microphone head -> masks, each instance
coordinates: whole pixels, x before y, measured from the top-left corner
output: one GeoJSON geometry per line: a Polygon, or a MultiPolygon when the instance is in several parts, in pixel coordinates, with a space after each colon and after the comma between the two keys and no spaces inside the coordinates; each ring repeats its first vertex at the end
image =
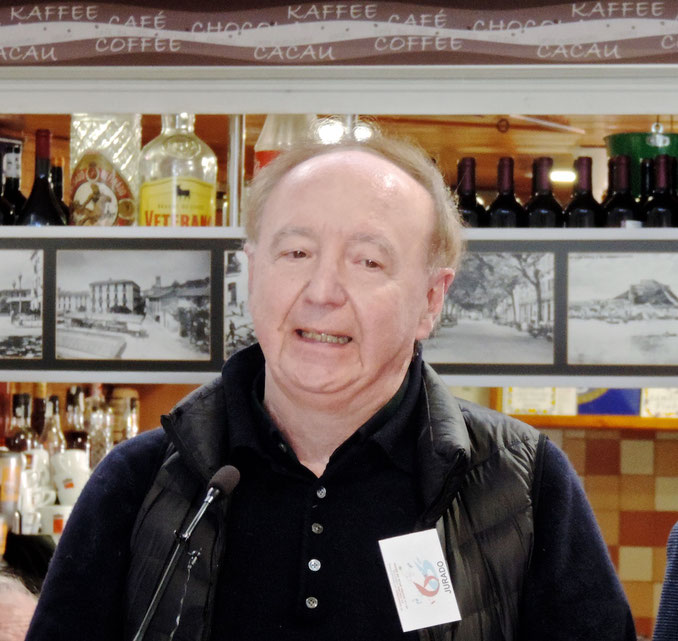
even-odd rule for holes
{"type": "Polygon", "coordinates": [[[240,473],[233,465],[226,465],[217,470],[209,482],[208,487],[211,488],[217,489],[222,496],[226,496],[230,495],[237,485],[240,479],[240,473]]]}

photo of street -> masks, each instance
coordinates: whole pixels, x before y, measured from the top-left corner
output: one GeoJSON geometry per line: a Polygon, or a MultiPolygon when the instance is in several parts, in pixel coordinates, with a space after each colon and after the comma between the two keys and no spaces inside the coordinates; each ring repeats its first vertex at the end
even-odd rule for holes
{"type": "Polygon", "coordinates": [[[1,249],[0,254],[0,263],[3,267],[0,271],[0,359],[33,359],[42,357],[42,315],[43,293],[43,251],[31,249],[13,250],[1,249]]]}
{"type": "Polygon", "coordinates": [[[185,360],[206,360],[210,359],[210,252],[182,250],[100,250],[74,251],[57,251],[56,357],[62,359],[185,360]]]}
{"type": "Polygon", "coordinates": [[[570,253],[568,260],[568,364],[658,365],[678,365],[678,256],[674,253],[589,253],[570,253]]]}
{"type": "Polygon", "coordinates": [[[247,255],[241,250],[232,250],[224,252],[224,358],[241,349],[256,342],[252,321],[247,305],[248,269],[247,255]]]}
{"type": "Polygon", "coordinates": [[[429,339],[423,342],[424,358],[431,363],[500,364],[553,364],[553,329],[554,307],[553,291],[554,273],[554,255],[550,253],[512,253],[468,252],[447,295],[439,325],[429,339]]]}

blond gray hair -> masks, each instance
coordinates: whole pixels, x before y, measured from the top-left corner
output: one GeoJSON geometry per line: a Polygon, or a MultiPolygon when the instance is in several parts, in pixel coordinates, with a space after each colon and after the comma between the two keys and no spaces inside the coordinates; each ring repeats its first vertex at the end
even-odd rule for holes
{"type": "Polygon", "coordinates": [[[408,141],[384,136],[375,132],[374,136],[363,142],[345,140],[335,144],[322,144],[315,142],[304,142],[284,152],[261,170],[252,181],[244,209],[246,232],[249,242],[256,244],[259,234],[263,210],[272,191],[287,173],[304,162],[320,155],[347,150],[358,150],[371,153],[390,162],[405,172],[426,189],[433,201],[436,218],[430,255],[432,267],[457,267],[463,252],[463,224],[452,195],[435,163],[422,148],[408,141]]]}

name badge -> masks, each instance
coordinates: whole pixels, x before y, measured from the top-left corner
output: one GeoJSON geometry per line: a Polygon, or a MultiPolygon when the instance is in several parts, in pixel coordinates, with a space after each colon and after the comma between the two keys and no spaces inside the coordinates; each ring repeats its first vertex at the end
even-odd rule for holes
{"type": "Polygon", "coordinates": [[[403,631],[405,632],[460,620],[461,616],[455,596],[448,568],[436,530],[432,529],[416,533],[380,540],[379,545],[403,631]]]}

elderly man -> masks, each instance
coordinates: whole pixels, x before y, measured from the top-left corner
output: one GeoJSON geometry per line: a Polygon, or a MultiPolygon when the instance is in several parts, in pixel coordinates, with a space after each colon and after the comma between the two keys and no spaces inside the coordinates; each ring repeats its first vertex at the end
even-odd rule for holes
{"type": "Polygon", "coordinates": [[[180,562],[150,624],[145,639],[268,641],[425,640],[492,641],[523,640],[634,640],[630,612],[581,487],[562,453],[534,430],[507,417],[452,398],[439,378],[422,360],[419,341],[429,335],[440,312],[462,244],[459,219],[442,178],[425,154],[403,143],[379,139],[371,143],[302,148],[288,152],[259,174],[252,187],[248,211],[249,303],[259,344],[235,354],[226,362],[220,378],[191,395],[163,419],[163,427],[119,446],[96,470],[73,513],[53,561],[28,640],[131,639],[140,624],[173,545],[175,536],[193,517],[216,470],[228,463],[238,468],[242,477],[229,500],[214,504],[196,528],[189,547],[200,554],[180,562]],[[393,552],[395,542],[408,550],[393,552]]]}
{"type": "Polygon", "coordinates": [[[36,605],[37,599],[18,578],[10,574],[0,573],[0,630],[0,641],[23,641],[36,605]]]}

